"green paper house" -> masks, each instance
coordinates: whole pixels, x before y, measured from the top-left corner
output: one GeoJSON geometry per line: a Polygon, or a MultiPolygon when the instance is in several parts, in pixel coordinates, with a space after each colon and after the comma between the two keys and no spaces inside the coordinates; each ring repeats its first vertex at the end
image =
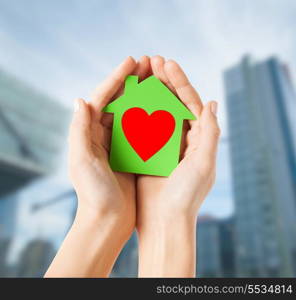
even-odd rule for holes
{"type": "Polygon", "coordinates": [[[110,155],[109,159],[112,170],[116,171],[143,174],[163,176],[168,176],[178,166],[183,123],[183,120],[195,120],[194,116],[170,90],[158,79],[153,75],[138,84],[138,76],[128,76],[125,81],[125,87],[123,95],[118,98],[105,107],[103,111],[114,115],[110,155]]]}

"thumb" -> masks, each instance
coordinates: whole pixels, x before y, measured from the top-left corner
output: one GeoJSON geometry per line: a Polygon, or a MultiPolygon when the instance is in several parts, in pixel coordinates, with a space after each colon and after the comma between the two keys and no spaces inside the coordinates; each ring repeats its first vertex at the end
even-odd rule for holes
{"type": "Polygon", "coordinates": [[[86,154],[90,152],[91,146],[91,131],[90,127],[91,123],[91,117],[89,107],[87,103],[82,99],[76,99],[74,103],[74,112],[72,120],[70,127],[69,138],[69,144],[70,160],[82,158],[86,154]]]}
{"type": "Polygon", "coordinates": [[[202,112],[200,121],[201,137],[199,147],[200,151],[208,158],[211,160],[215,160],[216,156],[218,142],[220,134],[220,129],[218,124],[216,115],[217,113],[217,102],[211,100],[204,108],[202,112]]]}

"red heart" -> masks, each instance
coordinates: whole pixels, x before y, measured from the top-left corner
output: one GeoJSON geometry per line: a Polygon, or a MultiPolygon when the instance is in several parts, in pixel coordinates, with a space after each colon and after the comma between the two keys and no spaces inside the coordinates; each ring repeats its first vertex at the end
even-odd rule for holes
{"type": "Polygon", "coordinates": [[[137,107],[128,109],[123,115],[122,120],[122,127],[125,135],[128,141],[137,154],[141,157],[143,161],[146,161],[161,149],[168,141],[172,135],[174,131],[175,127],[175,119],[169,112],[162,110],[155,111],[149,116],[146,111],[137,107]]]}

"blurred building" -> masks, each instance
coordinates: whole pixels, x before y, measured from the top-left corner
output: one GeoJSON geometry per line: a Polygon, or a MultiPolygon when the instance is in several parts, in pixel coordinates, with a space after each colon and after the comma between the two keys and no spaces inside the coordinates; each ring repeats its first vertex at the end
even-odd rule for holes
{"type": "Polygon", "coordinates": [[[15,232],[16,222],[16,218],[17,198],[17,194],[11,194],[1,198],[0,203],[0,242],[2,238],[8,238],[12,237],[15,232]]]}
{"type": "Polygon", "coordinates": [[[292,130],[295,125],[295,99],[290,78],[285,67],[274,57],[262,62],[254,63],[246,56],[239,64],[227,70],[224,75],[227,105],[232,171],[236,218],[235,224],[237,249],[236,262],[239,276],[259,277],[264,276],[291,276],[296,275],[296,238],[295,151],[294,147],[295,143],[292,130]]]}
{"type": "Polygon", "coordinates": [[[0,277],[6,277],[10,275],[10,268],[7,261],[7,256],[8,250],[11,244],[11,238],[9,238],[1,237],[0,242],[0,277]]]}
{"type": "Polygon", "coordinates": [[[234,253],[235,255],[234,230],[234,223],[232,217],[224,219],[219,219],[206,215],[198,217],[197,228],[197,277],[235,277],[236,275],[234,253]]]}
{"type": "Polygon", "coordinates": [[[16,277],[43,277],[51,262],[55,256],[56,250],[50,242],[42,239],[36,239],[29,242],[23,250],[19,258],[19,263],[17,268],[17,272],[16,277]]]}
{"type": "Polygon", "coordinates": [[[0,246],[1,252],[0,269],[6,269],[6,255],[14,235],[16,218],[17,204],[17,195],[16,191],[37,177],[49,174],[54,168],[57,163],[57,156],[61,147],[65,142],[66,130],[70,115],[68,110],[58,103],[45,95],[28,86],[19,80],[0,70],[0,178],[0,246]]]}
{"type": "Polygon", "coordinates": [[[220,254],[221,264],[220,262],[222,273],[222,277],[236,277],[235,254],[236,249],[235,246],[235,235],[234,220],[233,216],[225,219],[219,220],[219,236],[220,250],[220,254]]]}
{"type": "Polygon", "coordinates": [[[221,258],[220,254],[221,252],[220,246],[219,229],[219,224],[218,219],[214,218],[210,216],[199,216],[197,224],[197,277],[221,277],[222,273],[221,258]]]}
{"type": "Polygon", "coordinates": [[[8,257],[7,257],[9,249],[11,245],[13,236],[15,232],[16,223],[16,219],[17,195],[10,195],[2,198],[0,202],[0,277],[9,276],[10,274],[10,267],[8,264],[8,257]]]}
{"type": "Polygon", "coordinates": [[[69,119],[69,112],[57,102],[26,85],[17,79],[0,70],[0,130],[1,134],[0,139],[0,197],[14,191],[36,177],[50,172],[53,168],[56,162],[55,158],[60,147],[64,142],[66,125],[69,119]]]}

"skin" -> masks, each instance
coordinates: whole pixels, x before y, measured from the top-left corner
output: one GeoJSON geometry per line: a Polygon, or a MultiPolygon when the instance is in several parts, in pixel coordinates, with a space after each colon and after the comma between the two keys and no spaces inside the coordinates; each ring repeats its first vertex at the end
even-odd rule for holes
{"type": "Polygon", "coordinates": [[[195,277],[196,220],[199,208],[214,183],[217,146],[220,132],[216,119],[217,103],[211,102],[203,106],[199,96],[180,67],[176,62],[157,56],[150,58],[144,55],[137,64],[131,56],[124,60],[103,83],[96,88],[91,102],[87,103],[82,99],[76,99],[76,108],[70,129],[69,140],[69,175],[78,197],[78,205],[77,214],[72,227],[44,277],[104,277],[108,276],[119,253],[136,227],[139,238],[139,277],[195,277]],[[101,112],[103,107],[122,93],[125,76],[135,73],[142,80],[153,74],[161,80],[196,116],[197,120],[184,123],[180,163],[169,177],[161,177],[113,172],[108,165],[108,156],[112,125],[112,116],[101,112]]]}
{"type": "Polygon", "coordinates": [[[139,235],[139,276],[150,277],[190,277],[195,276],[195,254],[196,220],[199,208],[214,183],[215,175],[215,164],[218,139],[220,132],[215,113],[217,107],[215,102],[209,102],[204,108],[199,96],[178,64],[171,60],[165,62],[164,58],[158,56],[151,58],[152,73],[171,89],[179,98],[196,116],[197,120],[185,122],[183,130],[183,139],[181,149],[181,160],[178,166],[169,177],[159,177],[142,175],[137,178],[137,227],[139,235]]]}

